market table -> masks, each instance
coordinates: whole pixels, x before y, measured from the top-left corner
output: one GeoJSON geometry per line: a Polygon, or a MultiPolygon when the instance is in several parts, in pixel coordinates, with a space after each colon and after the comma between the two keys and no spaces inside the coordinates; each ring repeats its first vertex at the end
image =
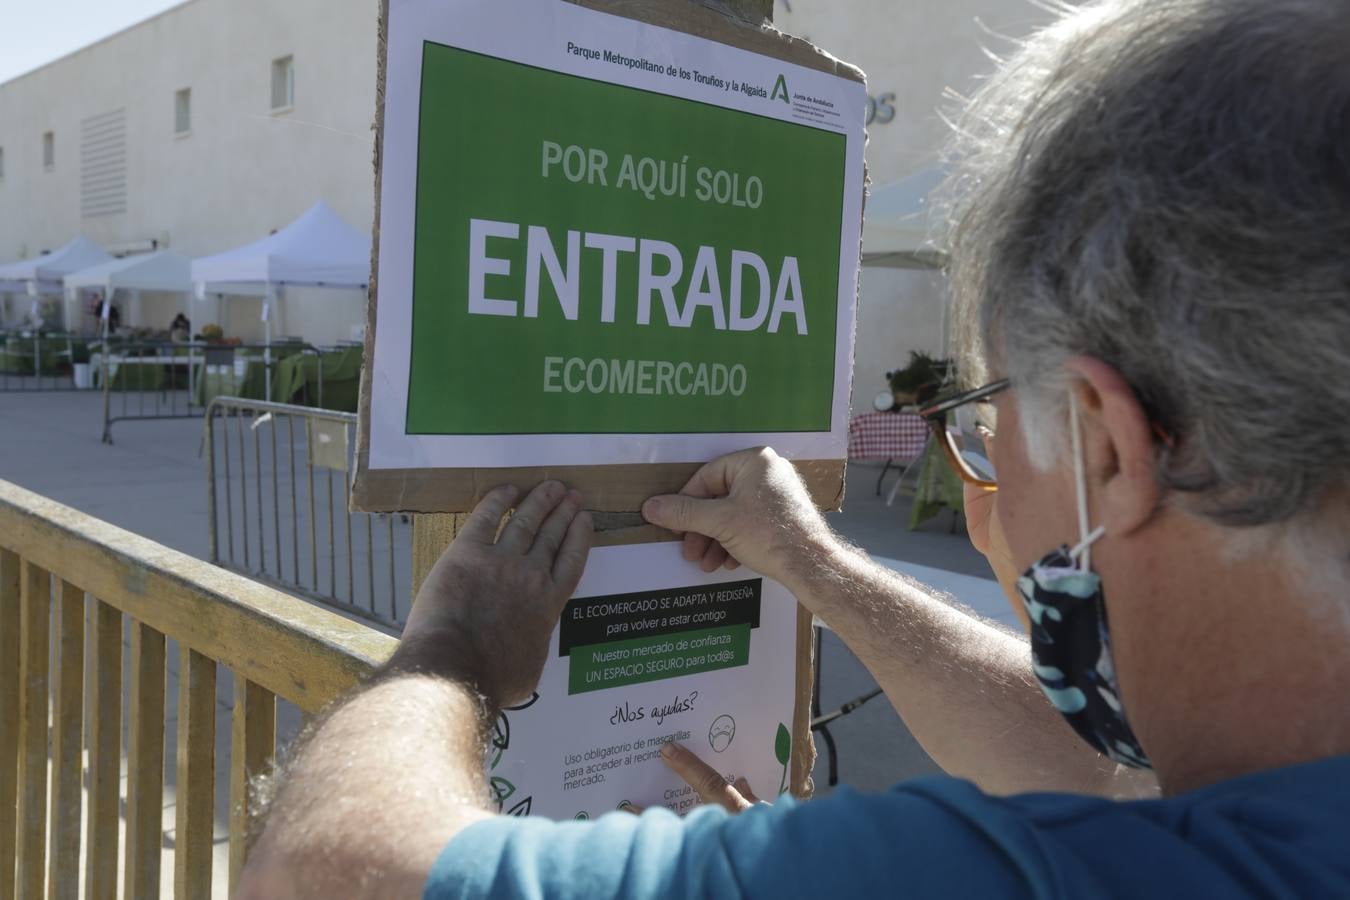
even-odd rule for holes
{"type": "Polygon", "coordinates": [[[316,354],[294,355],[278,363],[273,382],[273,399],[278,402],[294,403],[298,394],[303,405],[318,406],[326,409],[356,412],[362,356],[362,347],[352,346],[316,354]]]}
{"type": "Polygon", "coordinates": [[[194,378],[199,376],[202,360],[201,354],[195,354],[188,348],[176,348],[169,354],[159,351],[152,355],[133,355],[114,351],[106,353],[101,350],[91,353],[89,359],[94,386],[101,386],[105,373],[110,383],[110,389],[117,391],[147,391],[160,390],[174,385],[174,379],[165,377],[170,370],[181,367],[186,373],[186,380],[176,386],[191,384],[194,378]]]}
{"type": "Polygon", "coordinates": [[[880,494],[883,479],[896,459],[909,463],[919,458],[927,441],[929,430],[923,419],[910,412],[879,411],[862,414],[850,420],[849,431],[848,457],[851,461],[862,460],[884,460],[885,464],[876,484],[876,494],[880,494]]]}
{"type": "Polygon", "coordinates": [[[246,399],[265,399],[265,370],[262,358],[241,355],[229,364],[207,364],[194,386],[193,399],[195,405],[206,406],[217,396],[234,396],[246,399]]]}

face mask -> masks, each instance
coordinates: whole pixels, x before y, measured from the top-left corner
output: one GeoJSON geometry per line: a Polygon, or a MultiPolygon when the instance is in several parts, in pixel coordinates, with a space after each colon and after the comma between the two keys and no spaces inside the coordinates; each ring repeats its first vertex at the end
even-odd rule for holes
{"type": "Polygon", "coordinates": [[[1080,541],[1075,547],[1061,546],[1033,565],[1016,583],[1031,622],[1031,641],[1034,673],[1043,692],[1079,735],[1101,753],[1116,762],[1134,768],[1153,768],[1128,723],[1120,698],[1111,651],[1109,631],[1100,578],[1090,568],[1090,546],[1106,532],[1102,527],[1089,531],[1085,477],[1075,397],[1070,394],[1070,414],[1075,470],[1080,541]]]}

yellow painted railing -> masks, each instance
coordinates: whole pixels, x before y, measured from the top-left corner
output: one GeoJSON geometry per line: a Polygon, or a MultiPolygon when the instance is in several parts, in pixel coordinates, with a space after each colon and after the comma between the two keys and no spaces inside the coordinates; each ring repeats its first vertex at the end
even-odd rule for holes
{"type": "Polygon", "coordinates": [[[395,642],[387,635],[0,481],[0,898],[152,898],[160,895],[166,706],[166,638],[179,643],[173,897],[210,897],[212,884],[217,670],[223,666],[235,674],[230,751],[229,880],[231,891],[245,855],[246,783],[275,752],[276,697],[291,701],[308,714],[318,710],[391,653],[395,642]],[[127,720],[125,824],[120,822],[123,714],[127,720]],[[124,617],[129,631],[129,685],[123,685],[124,617]]]}

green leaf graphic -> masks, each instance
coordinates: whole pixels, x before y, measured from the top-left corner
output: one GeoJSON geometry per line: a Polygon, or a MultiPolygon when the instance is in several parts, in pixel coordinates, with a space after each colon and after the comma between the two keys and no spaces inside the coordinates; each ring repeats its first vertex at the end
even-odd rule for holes
{"type": "Polygon", "coordinates": [[[780,723],[777,730],[775,738],[775,755],[778,762],[782,765],[786,766],[789,760],[790,756],[792,742],[790,732],[784,724],[780,723]]]}
{"type": "Polygon", "coordinates": [[[514,785],[508,780],[504,778],[494,776],[490,778],[490,788],[493,798],[498,804],[502,803],[514,793],[516,789],[514,785]]]}

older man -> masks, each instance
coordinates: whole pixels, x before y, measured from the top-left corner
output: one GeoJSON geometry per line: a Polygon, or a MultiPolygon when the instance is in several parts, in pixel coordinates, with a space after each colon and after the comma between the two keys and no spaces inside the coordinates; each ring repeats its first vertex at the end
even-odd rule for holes
{"type": "MultiPolygon", "coordinates": [[[[708,568],[740,561],[785,583],[864,660],[914,733],[952,776],[908,782],[881,796],[841,790],[820,801],[748,806],[735,786],[699,783],[713,804],[681,820],[661,810],[564,825],[485,813],[481,745],[493,709],[531,690],[557,613],[580,575],[590,531],[578,497],[551,483],[533,491],[496,544],[491,535],[512,494],[491,492],[422,591],[401,650],[373,683],[334,712],[300,752],[247,872],[246,896],[563,896],[850,893],[919,896],[1350,896],[1350,315],[1350,10],[1342,0],[1132,0],[1089,5],[1028,42],[978,96],[964,119],[950,242],[967,380],[978,389],[937,407],[970,426],[951,460],[969,484],[970,530],[1026,621],[1030,643],[980,621],[842,544],[812,508],[790,465],[769,451],[740,453],[708,464],[679,496],[653,498],[643,511],[652,522],[686,533],[685,552],[708,568]]],[[[672,746],[668,762],[699,780],[693,757],[672,746]]]]}

